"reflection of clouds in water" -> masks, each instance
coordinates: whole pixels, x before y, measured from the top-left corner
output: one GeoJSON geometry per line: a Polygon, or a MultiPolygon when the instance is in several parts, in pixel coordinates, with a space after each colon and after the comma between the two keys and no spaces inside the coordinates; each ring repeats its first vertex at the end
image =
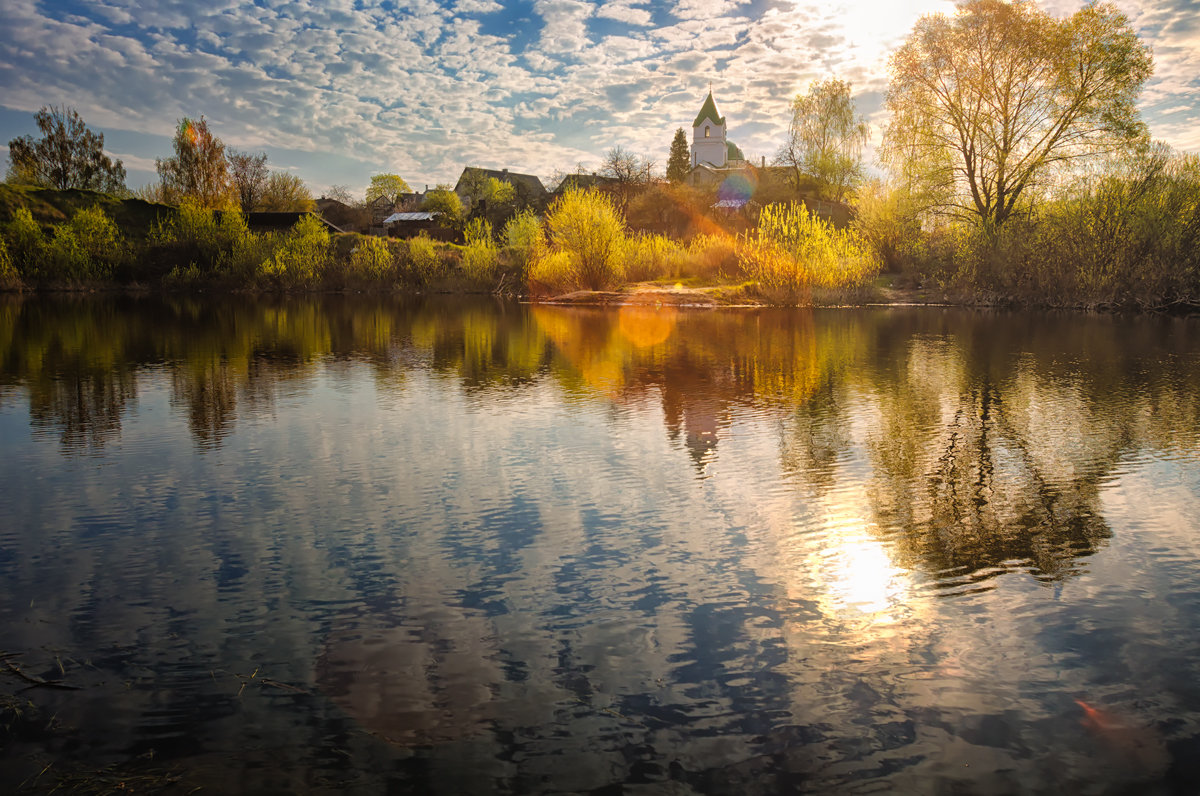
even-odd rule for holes
{"type": "MultiPolygon", "coordinates": [[[[954,787],[980,782],[962,764],[995,772],[994,791],[1085,783],[1103,752],[1088,748],[1072,700],[1083,695],[1153,724],[1155,712],[1131,703],[1139,693],[1160,699],[1194,674],[1193,644],[1162,651],[1194,630],[1195,526],[1183,508],[1199,492],[1194,459],[1140,471],[1119,456],[1188,423],[1185,410],[1104,418],[1119,401],[1035,357],[980,389],[971,353],[951,336],[896,343],[888,359],[871,360],[869,340],[902,338],[890,329],[795,321],[781,331],[681,312],[662,343],[658,320],[559,311],[533,331],[480,312],[445,330],[426,318],[428,348],[400,356],[314,361],[274,394],[270,416],[228,426],[224,437],[197,457],[182,416],[168,403],[182,394],[165,372],[139,377],[138,412],[125,418],[120,445],[97,462],[63,461],[55,445],[39,440],[10,457],[4,507],[15,523],[0,531],[5,588],[36,599],[11,626],[15,645],[133,649],[122,660],[149,673],[127,713],[131,727],[157,702],[187,716],[213,668],[266,674],[317,689],[333,715],[391,740],[429,764],[428,783],[446,785],[466,758],[517,790],[598,788],[629,777],[642,759],[700,791],[786,788],[787,765],[815,789],[852,789],[864,778],[917,786],[936,768],[954,787]],[[1080,540],[1092,516],[1113,527],[1109,548],[1045,547],[1046,561],[1084,562],[1072,583],[1030,578],[1029,530],[1053,519],[1080,540]],[[952,554],[956,575],[1008,572],[987,591],[938,596],[947,576],[936,568],[952,554]],[[590,388],[572,360],[619,367],[620,390],[590,388]],[[721,439],[705,451],[703,480],[673,428],[721,439]],[[1081,744],[1059,771],[1028,749],[1060,748],[1060,736],[1081,744]],[[1047,451],[1032,444],[1082,428],[1090,438],[1047,451]],[[1171,599],[1149,601],[1140,593],[1165,577],[1171,599]],[[379,377],[380,362],[404,362],[403,379],[379,377]],[[181,673],[177,680],[152,682],[161,668],[181,673]],[[545,355],[546,339],[564,348],[556,360],[545,355]]],[[[295,739],[294,717],[266,710],[259,719],[281,738],[295,739]]],[[[208,719],[238,738],[242,707],[228,704],[208,719]]]]}

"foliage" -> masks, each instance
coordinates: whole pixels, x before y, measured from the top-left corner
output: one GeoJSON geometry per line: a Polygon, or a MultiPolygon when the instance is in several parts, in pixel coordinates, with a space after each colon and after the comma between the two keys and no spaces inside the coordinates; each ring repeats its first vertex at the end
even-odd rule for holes
{"type": "Polygon", "coordinates": [[[420,283],[427,283],[444,275],[444,265],[434,242],[424,234],[408,240],[408,263],[415,280],[420,283]]]}
{"type": "Polygon", "coordinates": [[[230,180],[237,195],[243,213],[255,211],[262,201],[267,187],[268,171],[266,164],[267,156],[264,152],[254,155],[230,149],[226,152],[230,180]]]}
{"type": "Polygon", "coordinates": [[[423,210],[433,213],[440,224],[444,226],[456,229],[461,227],[463,220],[463,204],[458,194],[451,190],[439,187],[426,193],[421,205],[423,210]]]}
{"type": "Polygon", "coordinates": [[[551,207],[545,219],[548,248],[531,264],[529,275],[531,285],[540,288],[558,289],[569,287],[599,290],[618,285],[624,277],[625,255],[625,232],[621,217],[611,198],[594,190],[567,190],[551,207]]]}
{"type": "Polygon", "coordinates": [[[15,212],[5,231],[12,262],[21,277],[36,277],[47,254],[47,242],[41,226],[35,221],[29,209],[21,206],[15,212]]]}
{"type": "Polygon", "coordinates": [[[1068,18],[1056,21],[1030,0],[970,0],[960,5],[953,19],[940,14],[922,17],[902,47],[891,57],[892,80],[886,102],[893,118],[885,131],[884,150],[888,161],[906,179],[930,194],[934,207],[997,228],[1018,212],[1049,173],[1082,158],[1135,145],[1146,136],[1135,105],[1138,93],[1152,71],[1151,57],[1124,15],[1108,4],[1089,4],[1068,18]]]}
{"type": "Polygon", "coordinates": [[[673,183],[680,183],[686,180],[689,172],[690,162],[689,148],[685,132],[682,128],[678,128],[675,134],[670,147],[666,170],[666,178],[673,183]]]}
{"type": "Polygon", "coordinates": [[[156,160],[156,167],[163,189],[162,200],[174,203],[189,199],[204,207],[219,208],[230,205],[228,163],[225,156],[225,145],[210,132],[206,119],[202,116],[197,122],[186,117],[181,120],[173,140],[174,157],[156,160]]]}
{"type": "Polygon", "coordinates": [[[871,180],[864,184],[858,192],[855,203],[856,214],[852,225],[875,250],[881,258],[884,271],[904,273],[919,282],[916,268],[921,259],[919,247],[922,236],[920,217],[922,206],[906,185],[889,184],[879,180],[871,180]]]}
{"type": "Polygon", "coordinates": [[[42,137],[36,141],[30,136],[22,136],[9,141],[9,154],[12,165],[8,177],[10,182],[35,185],[63,190],[80,189],[119,194],[124,194],[126,173],[122,161],[110,159],[104,152],[104,136],[89,129],[73,108],[43,107],[35,116],[42,137]]]}
{"type": "Polygon", "coordinates": [[[374,280],[382,281],[394,278],[396,265],[395,255],[385,239],[375,236],[362,236],[350,256],[348,266],[349,270],[352,274],[374,280]]]}
{"type": "Polygon", "coordinates": [[[316,206],[311,194],[302,179],[296,175],[277,171],[271,173],[265,184],[259,209],[269,211],[312,212],[316,206]]]}
{"type": "Polygon", "coordinates": [[[545,239],[540,218],[530,210],[523,210],[509,219],[502,232],[503,240],[519,270],[524,274],[527,270],[530,263],[545,246],[545,239]]]}
{"type": "Polygon", "coordinates": [[[465,276],[474,283],[485,284],[491,281],[494,277],[497,264],[497,248],[493,238],[493,230],[491,224],[485,219],[477,218],[471,220],[467,225],[464,232],[465,243],[462,256],[462,267],[465,276]]]}
{"type": "Polygon", "coordinates": [[[10,290],[19,288],[21,284],[21,280],[9,254],[7,246],[4,237],[0,236],[0,290],[10,290]]]}
{"type": "Polygon", "coordinates": [[[1163,147],[1122,159],[1097,175],[1084,179],[1059,199],[1046,202],[1035,217],[1014,220],[999,231],[973,230],[962,239],[954,282],[978,296],[993,295],[1027,302],[1091,306],[1200,304],[1200,159],[1193,155],[1172,155],[1163,147]]]}
{"type": "Polygon", "coordinates": [[[379,174],[373,176],[366,192],[366,200],[369,204],[382,197],[387,199],[390,204],[394,205],[399,199],[402,194],[410,193],[411,189],[403,178],[396,174],[379,174]]]}
{"type": "Polygon", "coordinates": [[[864,117],[856,113],[849,83],[836,78],[812,84],[807,95],[796,95],[791,104],[792,117],[787,138],[777,157],[777,162],[790,167],[794,174],[795,188],[799,190],[801,176],[807,174],[816,179],[823,198],[841,201],[847,191],[860,181],[862,176],[862,149],[869,134],[869,127],[864,117]]]}
{"type": "Polygon", "coordinates": [[[683,250],[679,244],[669,238],[654,234],[641,234],[627,239],[625,247],[625,277],[630,281],[645,281],[677,276],[681,270],[683,250]]]}
{"type": "Polygon", "coordinates": [[[276,286],[286,288],[313,286],[319,281],[330,262],[330,235],[327,227],[314,216],[306,215],[299,220],[288,233],[272,257],[263,261],[259,270],[261,275],[276,286]]]}
{"type": "Polygon", "coordinates": [[[858,233],[852,230],[838,230],[810,213],[803,204],[789,203],[765,207],[760,214],[758,228],[744,236],[739,257],[740,266],[747,277],[756,281],[763,296],[774,303],[789,304],[807,303],[814,287],[839,290],[861,287],[878,272],[879,264],[876,255],[858,233]]]}
{"type": "Polygon", "coordinates": [[[196,266],[205,277],[229,276],[243,283],[254,280],[260,263],[273,255],[276,243],[275,234],[256,235],[250,232],[244,215],[238,210],[215,211],[189,199],[181,204],[177,213],[160,224],[152,231],[149,241],[160,252],[162,257],[181,266],[196,266]]]}
{"type": "Polygon", "coordinates": [[[684,260],[683,275],[707,280],[733,275],[737,268],[739,250],[736,238],[723,234],[702,234],[694,237],[689,244],[684,260]]]}

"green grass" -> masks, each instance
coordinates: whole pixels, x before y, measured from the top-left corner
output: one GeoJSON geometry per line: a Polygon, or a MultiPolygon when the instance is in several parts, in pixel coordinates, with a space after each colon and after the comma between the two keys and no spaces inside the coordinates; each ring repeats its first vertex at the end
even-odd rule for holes
{"type": "Polygon", "coordinates": [[[176,214],[175,208],[138,199],[123,199],[106,194],[81,190],[60,191],[52,189],[0,184],[0,226],[9,222],[20,207],[27,207],[39,225],[47,226],[65,223],[80,210],[98,206],[114,221],[127,238],[145,238],[156,223],[176,214]]]}

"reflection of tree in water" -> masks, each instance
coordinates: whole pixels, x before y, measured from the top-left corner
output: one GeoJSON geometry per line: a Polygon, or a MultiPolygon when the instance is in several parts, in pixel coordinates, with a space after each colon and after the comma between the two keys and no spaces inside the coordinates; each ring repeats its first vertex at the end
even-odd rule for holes
{"type": "Polygon", "coordinates": [[[32,425],[37,428],[58,430],[64,448],[74,450],[102,448],[107,441],[120,436],[122,414],[136,401],[137,392],[134,374],[128,370],[71,367],[62,369],[52,377],[41,379],[30,386],[30,410],[32,425]]]}

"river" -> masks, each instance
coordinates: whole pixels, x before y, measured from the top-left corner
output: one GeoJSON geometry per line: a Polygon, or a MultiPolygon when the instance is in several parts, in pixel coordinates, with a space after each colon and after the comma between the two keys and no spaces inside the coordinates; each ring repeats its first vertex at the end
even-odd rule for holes
{"type": "Polygon", "coordinates": [[[405,301],[379,298],[105,297],[0,300],[0,790],[37,792],[113,781],[182,792],[315,793],[1188,793],[1200,790],[1200,321],[1175,318],[1013,313],[931,307],[809,310],[550,307],[482,300],[405,301]]]}

